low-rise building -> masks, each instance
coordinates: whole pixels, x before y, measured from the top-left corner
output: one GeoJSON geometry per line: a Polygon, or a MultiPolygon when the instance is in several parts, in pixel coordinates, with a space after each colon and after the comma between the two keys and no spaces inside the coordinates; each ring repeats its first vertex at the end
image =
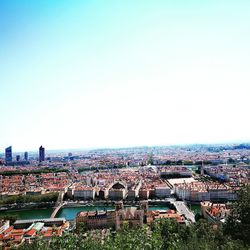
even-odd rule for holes
{"type": "Polygon", "coordinates": [[[4,232],[8,227],[9,229],[10,223],[10,221],[8,220],[1,220],[0,223],[0,234],[4,232]]]}
{"type": "Polygon", "coordinates": [[[127,196],[127,187],[126,183],[120,182],[122,181],[116,181],[118,182],[114,182],[114,184],[112,186],[109,190],[109,198],[112,200],[122,200],[126,198],[127,196]]]}
{"type": "Polygon", "coordinates": [[[93,229],[112,228],[115,228],[116,222],[116,212],[114,211],[101,211],[85,212],[85,211],[77,214],[76,219],[76,226],[78,227],[82,224],[80,223],[84,223],[87,228],[88,229],[92,230],[93,229]]]}
{"type": "Polygon", "coordinates": [[[84,186],[82,187],[78,187],[74,189],[74,198],[77,199],[90,200],[94,200],[95,196],[95,188],[93,187],[84,186]]]}
{"type": "Polygon", "coordinates": [[[118,204],[117,208],[116,210],[106,211],[100,211],[82,212],[78,213],[76,217],[76,224],[78,228],[83,222],[87,229],[91,230],[95,229],[112,228],[118,230],[122,228],[124,224],[126,224],[130,227],[138,226],[142,226],[143,224],[144,214],[144,210],[138,209],[134,207],[125,208],[125,210],[121,204],[118,204]]]}
{"type": "Polygon", "coordinates": [[[139,182],[132,185],[128,188],[128,193],[127,198],[130,200],[134,200],[139,197],[139,191],[141,187],[142,184],[140,180],[139,182]]]}
{"type": "Polygon", "coordinates": [[[175,185],[174,189],[175,193],[179,199],[185,200],[193,202],[208,201],[216,201],[220,200],[233,201],[237,199],[237,194],[234,190],[234,189],[230,187],[225,184],[221,184],[213,182],[206,182],[208,183],[200,182],[194,182],[190,183],[186,183],[176,184],[175,185]]]}
{"type": "Polygon", "coordinates": [[[211,222],[216,223],[223,223],[229,214],[230,212],[230,208],[225,204],[215,204],[208,201],[200,202],[202,214],[204,217],[205,218],[211,222]]]}
{"type": "Polygon", "coordinates": [[[146,220],[147,224],[151,224],[154,220],[163,219],[172,219],[177,221],[177,222],[181,224],[185,224],[185,220],[184,216],[181,215],[177,213],[173,210],[161,211],[154,210],[156,211],[147,211],[146,218],[146,220]]]}
{"type": "Polygon", "coordinates": [[[24,242],[30,242],[42,234],[45,238],[49,238],[53,235],[57,236],[61,236],[63,231],[69,229],[69,222],[62,218],[48,219],[26,220],[18,220],[11,226],[7,225],[9,226],[0,232],[0,246],[4,249],[9,249],[16,248],[24,242]]]}
{"type": "Polygon", "coordinates": [[[141,188],[139,191],[139,198],[143,200],[147,200],[149,197],[149,188],[148,190],[145,186],[145,188],[141,188]]]}
{"type": "Polygon", "coordinates": [[[164,186],[156,186],[155,189],[155,196],[158,198],[166,198],[170,197],[171,193],[171,189],[166,185],[162,185],[164,186]]]}
{"type": "Polygon", "coordinates": [[[159,168],[160,176],[164,178],[171,178],[178,177],[176,178],[190,177],[192,176],[192,172],[187,167],[181,166],[164,166],[166,167],[161,167],[159,168]]]}

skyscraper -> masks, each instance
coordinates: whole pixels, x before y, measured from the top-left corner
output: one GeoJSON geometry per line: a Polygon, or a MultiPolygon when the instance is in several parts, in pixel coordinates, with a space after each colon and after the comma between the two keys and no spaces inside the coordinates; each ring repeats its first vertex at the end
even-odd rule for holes
{"type": "Polygon", "coordinates": [[[39,162],[45,161],[45,148],[41,146],[40,145],[39,152],[39,162]]]}
{"type": "Polygon", "coordinates": [[[6,163],[11,162],[12,162],[12,146],[9,146],[9,147],[5,149],[5,159],[6,163]]]}
{"type": "Polygon", "coordinates": [[[28,152],[24,152],[24,160],[27,161],[28,161],[28,152]]]}
{"type": "Polygon", "coordinates": [[[19,162],[20,160],[20,155],[16,155],[16,161],[19,162]]]}

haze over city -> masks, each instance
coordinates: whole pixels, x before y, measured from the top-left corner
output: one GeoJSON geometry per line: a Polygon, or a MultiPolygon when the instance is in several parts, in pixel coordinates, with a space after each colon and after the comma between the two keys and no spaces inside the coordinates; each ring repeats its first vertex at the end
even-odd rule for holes
{"type": "Polygon", "coordinates": [[[15,150],[35,150],[42,144],[48,149],[141,146],[195,143],[212,143],[249,141],[249,105],[250,31],[249,20],[250,2],[241,0],[237,1],[221,1],[0,1],[0,104],[2,108],[0,128],[1,152],[11,144],[15,150]]]}

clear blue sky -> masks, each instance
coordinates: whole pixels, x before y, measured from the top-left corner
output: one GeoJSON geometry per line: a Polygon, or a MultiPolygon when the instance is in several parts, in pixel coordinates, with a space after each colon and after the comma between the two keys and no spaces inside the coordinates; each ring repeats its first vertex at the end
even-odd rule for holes
{"type": "Polygon", "coordinates": [[[187,143],[208,143],[234,141],[245,141],[250,139],[249,119],[250,71],[250,0],[233,0],[190,0],[114,1],[27,0],[0,0],[0,7],[0,151],[10,144],[16,150],[26,150],[37,149],[41,144],[49,149],[134,146],[139,145],[157,145],[187,143]]]}

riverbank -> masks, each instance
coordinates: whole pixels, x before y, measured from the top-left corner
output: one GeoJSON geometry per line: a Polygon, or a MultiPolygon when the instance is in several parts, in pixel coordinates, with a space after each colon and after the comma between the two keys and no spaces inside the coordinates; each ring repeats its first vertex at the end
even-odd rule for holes
{"type": "MultiPolygon", "coordinates": [[[[64,207],[81,206],[93,206],[91,205],[98,206],[107,206],[114,205],[115,203],[115,201],[109,200],[97,200],[93,201],[67,201],[64,207]]],[[[164,200],[147,200],[149,205],[167,205],[171,206],[171,199],[168,199],[164,200]]],[[[141,201],[139,200],[134,200],[132,201],[128,200],[124,200],[123,203],[124,205],[137,206],[139,205],[141,201]]]]}

